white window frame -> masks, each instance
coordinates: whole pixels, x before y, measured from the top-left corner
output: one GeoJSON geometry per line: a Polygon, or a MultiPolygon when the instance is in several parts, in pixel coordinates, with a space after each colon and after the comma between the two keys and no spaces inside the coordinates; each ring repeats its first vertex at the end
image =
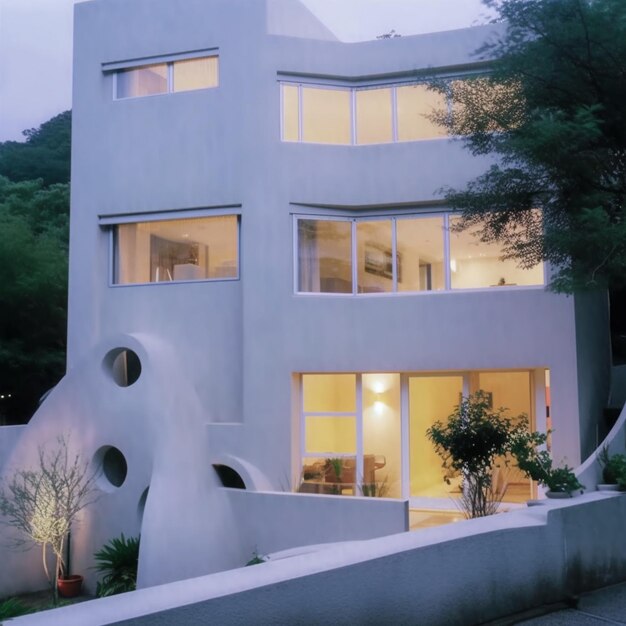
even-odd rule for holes
{"type": "MultiPolygon", "coordinates": [[[[280,128],[281,142],[288,143],[301,143],[315,145],[344,146],[362,146],[382,145],[394,143],[410,143],[414,142],[447,140],[451,136],[433,137],[419,139],[399,141],[398,133],[397,88],[414,85],[427,85],[426,80],[385,84],[364,85],[356,87],[331,84],[303,82],[297,82],[286,80],[279,80],[280,96],[280,128]],[[333,90],[350,91],[350,115],[351,141],[347,143],[337,143],[305,141],[303,137],[302,127],[303,123],[303,97],[302,92],[303,88],[309,88],[333,90]],[[378,142],[358,143],[357,126],[356,91],[390,89],[391,105],[391,117],[392,137],[390,141],[378,142]],[[283,86],[297,87],[298,105],[298,140],[285,140],[284,135],[284,115],[283,86]]],[[[451,99],[446,96],[446,105],[449,114],[451,111],[451,99]]]]}
{"type": "Polygon", "coordinates": [[[112,85],[114,101],[120,101],[133,100],[139,98],[148,98],[182,93],[186,93],[190,91],[201,91],[219,88],[220,78],[220,57],[216,49],[208,50],[191,53],[146,58],[130,62],[109,63],[103,64],[102,68],[105,73],[113,73],[113,78],[112,85]],[[166,82],[167,82],[166,91],[159,93],[146,95],[128,96],[118,96],[118,76],[120,71],[136,70],[153,65],[165,65],[167,73],[166,82]],[[174,64],[180,61],[184,61],[205,58],[216,58],[218,63],[217,74],[218,79],[216,85],[192,90],[178,91],[174,91],[174,64]]]}
{"type": "Polygon", "coordinates": [[[100,226],[108,231],[108,246],[109,252],[108,275],[108,286],[114,288],[143,287],[147,286],[225,282],[235,282],[241,280],[241,210],[223,210],[218,212],[206,211],[188,211],[157,213],[152,213],[141,215],[134,214],[111,216],[101,216],[99,222],[100,226]],[[119,225],[167,221],[175,221],[185,219],[196,219],[225,216],[235,216],[237,220],[237,274],[233,277],[162,281],[127,283],[115,283],[115,277],[116,273],[117,229],[119,225]]]}
{"type": "MultiPolygon", "coordinates": [[[[386,215],[340,216],[313,214],[293,214],[293,285],[294,295],[306,297],[368,297],[381,298],[393,296],[399,296],[403,297],[430,294],[479,292],[483,291],[494,292],[494,287],[451,288],[451,274],[450,217],[453,213],[449,211],[439,211],[435,212],[403,213],[386,215]],[[351,293],[318,292],[299,291],[299,255],[298,224],[299,220],[332,221],[351,222],[351,266],[352,288],[351,293]],[[397,270],[397,221],[406,219],[433,218],[437,217],[442,219],[442,225],[444,276],[444,288],[437,290],[398,291],[397,270]],[[378,221],[391,221],[392,249],[392,290],[387,292],[373,293],[358,293],[358,249],[356,231],[358,222],[378,221]]],[[[498,291],[504,291],[544,289],[547,283],[547,263],[543,261],[543,283],[530,285],[506,285],[498,287],[498,291]]]]}

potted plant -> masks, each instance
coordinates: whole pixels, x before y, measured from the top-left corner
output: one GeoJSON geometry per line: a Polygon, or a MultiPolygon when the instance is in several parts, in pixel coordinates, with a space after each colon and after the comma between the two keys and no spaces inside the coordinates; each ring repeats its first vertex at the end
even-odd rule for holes
{"type": "Polygon", "coordinates": [[[79,593],[83,576],[69,576],[69,560],[65,554],[71,528],[81,510],[96,500],[95,475],[88,475],[88,466],[81,461],[80,455],[72,456],[68,449],[68,439],[59,436],[56,449],[50,451],[43,447],[39,447],[36,469],[19,469],[0,492],[0,511],[5,518],[5,523],[20,531],[13,543],[17,548],[29,543],[41,546],[43,567],[53,592],[53,602],[57,605],[59,593],[79,593]],[[50,550],[54,558],[54,568],[51,572],[48,564],[48,554],[50,550]]]}
{"type": "Polygon", "coordinates": [[[622,454],[609,455],[606,445],[597,456],[602,469],[602,478],[603,482],[597,485],[598,490],[603,491],[622,491],[626,490],[626,455],[622,454]]]}

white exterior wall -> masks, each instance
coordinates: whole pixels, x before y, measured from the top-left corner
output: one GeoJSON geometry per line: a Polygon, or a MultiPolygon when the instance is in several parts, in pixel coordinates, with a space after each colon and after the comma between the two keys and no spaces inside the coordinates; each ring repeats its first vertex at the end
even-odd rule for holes
{"type": "MultiPolygon", "coordinates": [[[[100,0],[76,4],[68,364],[68,374],[36,415],[11,462],[31,460],[37,444],[67,430],[88,459],[103,445],[116,445],[128,460],[128,476],[121,488],[104,494],[75,535],[77,567],[88,567],[93,552],[112,536],[142,532],[140,580],[151,585],[239,565],[237,519],[214,478],[210,464],[236,458],[248,489],[277,489],[297,471],[294,453],[297,433],[295,374],[303,372],[363,372],[550,368],[555,457],[580,462],[580,421],[574,299],[551,294],[540,288],[358,297],[293,295],[293,213],[320,213],[315,205],[331,205],[342,211],[361,208],[427,205],[437,200],[437,188],[460,185],[479,174],[489,162],[470,158],[460,143],[447,139],[360,147],[281,143],[279,72],[352,78],[460,67],[475,60],[472,53],[490,32],[490,27],[354,44],[266,34],[266,26],[283,33],[287,26],[259,0],[133,0],[100,0]],[[99,217],[143,213],[238,206],[241,213],[240,281],[110,287],[110,232],[99,225],[99,217]],[[103,73],[103,64],[215,48],[220,52],[220,86],[216,89],[113,101],[113,73],[103,73]],[[130,347],[141,357],[143,374],[134,386],[116,387],[101,365],[106,352],[115,347],[130,347]],[[149,484],[150,492],[142,519],[137,514],[138,499],[149,484]]],[[[297,23],[296,34],[328,35],[321,26],[297,23]]],[[[307,12],[295,11],[298,20],[306,20],[307,12]]]]}

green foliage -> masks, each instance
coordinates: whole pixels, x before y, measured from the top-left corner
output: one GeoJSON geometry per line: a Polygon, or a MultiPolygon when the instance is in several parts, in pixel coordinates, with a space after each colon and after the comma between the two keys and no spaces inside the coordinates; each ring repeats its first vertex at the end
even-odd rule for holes
{"type": "Polygon", "coordinates": [[[500,241],[507,258],[515,258],[525,268],[547,259],[558,269],[551,288],[563,291],[626,286],[626,108],[626,3],[622,0],[486,0],[503,22],[503,34],[493,39],[479,51],[480,58],[491,59],[491,74],[451,83],[433,83],[434,89],[447,92],[453,100],[453,115],[442,112],[433,116],[454,135],[463,135],[466,146],[473,155],[495,154],[497,163],[461,190],[446,189],[446,199],[452,207],[463,212],[462,227],[479,225],[483,242],[500,241]],[[542,209],[542,221],[534,209],[542,209]]]}
{"type": "Polygon", "coordinates": [[[0,143],[0,176],[4,176],[15,182],[40,179],[45,186],[61,183],[68,183],[70,179],[71,127],[71,111],[67,111],[56,116],[43,124],[37,129],[30,129],[23,132],[27,138],[25,142],[8,141],[0,143]]]}
{"type": "Polygon", "coordinates": [[[270,558],[262,555],[255,549],[253,552],[252,558],[246,563],[246,567],[249,566],[265,563],[270,558]]]}
{"type": "Polygon", "coordinates": [[[604,484],[618,484],[621,489],[626,489],[626,455],[622,454],[608,455],[608,448],[603,448],[599,454],[598,459],[601,465],[604,484]]]}
{"type": "Polygon", "coordinates": [[[495,512],[502,496],[494,491],[492,484],[492,472],[499,459],[503,458],[510,450],[515,433],[526,428],[527,421],[521,415],[517,424],[504,415],[504,409],[493,410],[490,405],[490,397],[484,391],[478,391],[463,400],[449,417],[445,425],[440,421],[434,423],[427,431],[427,436],[434,445],[436,453],[442,458],[446,482],[450,485],[450,479],[455,476],[462,476],[466,497],[461,501],[467,517],[481,517],[495,512]]]}
{"type": "Polygon", "coordinates": [[[93,555],[97,563],[95,569],[105,576],[97,584],[96,596],[104,597],[135,590],[137,577],[140,537],[133,537],[125,538],[123,532],[119,538],[113,538],[93,555]]]}
{"type": "Polygon", "coordinates": [[[32,611],[17,598],[9,598],[0,602],[0,621],[9,619],[30,613],[32,611]]]}
{"type": "Polygon", "coordinates": [[[14,183],[0,176],[0,307],[0,393],[6,397],[0,401],[0,424],[10,421],[26,421],[36,408],[39,397],[58,382],[65,370],[65,341],[67,321],[66,307],[67,296],[69,185],[57,185],[45,188],[40,180],[14,183]]]}
{"type": "Polygon", "coordinates": [[[528,477],[544,485],[552,492],[571,493],[578,490],[582,491],[584,487],[578,480],[571,469],[566,465],[562,467],[554,467],[552,459],[547,449],[537,449],[546,444],[547,435],[542,433],[519,430],[515,435],[511,447],[511,453],[515,459],[518,467],[528,477]]]}
{"type": "Polygon", "coordinates": [[[386,475],[381,481],[377,481],[370,483],[363,483],[359,486],[361,491],[361,494],[365,497],[387,497],[390,489],[388,481],[388,476],[386,475]]]}
{"type": "Polygon", "coordinates": [[[331,471],[334,476],[333,478],[338,482],[340,482],[343,468],[343,459],[338,457],[336,458],[330,458],[326,460],[326,468],[331,471]]]}

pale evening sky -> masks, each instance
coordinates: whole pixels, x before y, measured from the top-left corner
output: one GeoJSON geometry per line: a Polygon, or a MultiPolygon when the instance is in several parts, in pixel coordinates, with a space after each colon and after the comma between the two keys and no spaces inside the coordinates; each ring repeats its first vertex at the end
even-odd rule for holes
{"type": "MultiPolygon", "coordinates": [[[[0,140],[22,140],[21,130],[39,125],[51,117],[71,107],[72,7],[77,0],[0,0],[0,140]]],[[[303,0],[304,4],[314,13],[342,40],[353,41],[369,39],[393,29],[404,35],[460,28],[488,21],[489,13],[479,0],[303,0]]]]}

